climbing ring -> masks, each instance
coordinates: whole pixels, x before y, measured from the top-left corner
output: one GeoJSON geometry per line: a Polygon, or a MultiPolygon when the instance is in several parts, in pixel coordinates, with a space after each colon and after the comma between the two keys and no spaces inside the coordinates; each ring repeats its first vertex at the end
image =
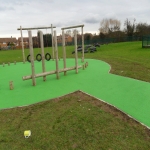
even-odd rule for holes
{"type": "Polygon", "coordinates": [[[31,62],[30,53],[27,57],[27,61],[30,62],[31,62]]]}
{"type": "Polygon", "coordinates": [[[36,56],[36,60],[39,61],[43,60],[42,59],[42,58],[41,54],[37,54],[36,56]]]}
{"type": "Polygon", "coordinates": [[[48,62],[51,58],[51,55],[48,53],[45,54],[45,58],[48,62]]]}

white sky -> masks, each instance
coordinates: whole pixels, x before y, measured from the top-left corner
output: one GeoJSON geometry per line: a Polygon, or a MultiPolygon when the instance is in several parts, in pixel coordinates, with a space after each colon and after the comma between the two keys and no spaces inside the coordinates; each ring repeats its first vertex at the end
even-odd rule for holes
{"type": "MultiPolygon", "coordinates": [[[[150,16],[149,18],[150,10],[150,0],[0,0],[0,38],[5,37],[20,37],[20,33],[17,29],[21,26],[25,28],[30,27],[50,26],[52,23],[56,28],[57,34],[61,34],[61,28],[66,26],[70,26],[74,25],[83,24],[85,25],[84,29],[84,33],[90,32],[93,33],[98,33],[98,29],[100,28],[100,21],[105,18],[112,18],[120,20],[123,28],[124,22],[127,18],[131,21],[135,18],[137,23],[141,22],[150,24],[150,16]]],[[[27,31],[23,31],[23,35],[24,37],[28,36],[27,31]]],[[[37,31],[34,31],[32,35],[36,34],[37,31]]],[[[43,30],[44,35],[47,30],[43,30]]],[[[50,33],[50,28],[47,32],[50,33]]]]}

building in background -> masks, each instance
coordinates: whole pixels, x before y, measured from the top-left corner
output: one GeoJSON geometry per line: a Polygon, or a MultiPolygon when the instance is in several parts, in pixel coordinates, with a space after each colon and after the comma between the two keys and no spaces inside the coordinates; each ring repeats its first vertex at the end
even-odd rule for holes
{"type": "Polygon", "coordinates": [[[0,49],[15,49],[15,48],[17,44],[17,39],[15,37],[12,37],[8,38],[0,38],[0,49]]]}
{"type": "MultiPolygon", "coordinates": [[[[29,38],[27,37],[23,37],[23,42],[24,48],[28,48],[29,46],[29,38]]],[[[21,37],[19,37],[17,43],[17,49],[21,49],[22,48],[22,44],[21,37]]]]}
{"type": "MultiPolygon", "coordinates": [[[[72,37],[69,35],[65,35],[65,44],[68,45],[70,44],[68,43],[72,43],[72,37]]],[[[61,45],[62,43],[62,35],[58,36],[57,37],[57,41],[58,45],[61,45]]]]}

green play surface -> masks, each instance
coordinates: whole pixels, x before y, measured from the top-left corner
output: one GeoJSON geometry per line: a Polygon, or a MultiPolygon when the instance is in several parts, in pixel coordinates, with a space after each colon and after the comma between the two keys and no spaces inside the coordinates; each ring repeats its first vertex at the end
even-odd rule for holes
{"type": "MultiPolygon", "coordinates": [[[[0,64],[0,109],[8,108],[27,105],[54,98],[73,92],[77,90],[80,90],[113,105],[142,123],[149,127],[150,127],[150,118],[149,120],[150,112],[150,83],[145,82],[136,80],[129,78],[124,77],[115,75],[109,73],[110,67],[107,63],[99,60],[85,59],[90,65],[84,70],[80,69],[77,75],[74,70],[68,71],[66,76],[63,75],[63,73],[60,73],[60,78],[58,81],[56,78],[56,74],[47,76],[47,80],[44,82],[42,77],[36,79],[36,86],[32,86],[32,80],[23,81],[21,77],[31,74],[31,64],[27,62],[25,64],[21,63],[17,63],[16,65],[12,64],[10,66],[6,65],[4,67],[0,64]],[[14,86],[14,90],[9,90],[9,81],[13,80],[14,86]]],[[[50,71],[55,70],[55,61],[46,61],[46,71],[50,71]]],[[[41,62],[35,61],[35,69],[36,73],[42,73],[42,66],[41,62]]],[[[67,67],[73,67],[75,63],[75,59],[67,59],[67,67]]],[[[59,68],[62,69],[63,67],[63,60],[59,60],[59,68]]],[[[82,64],[80,59],[78,64],[82,64]]]]}

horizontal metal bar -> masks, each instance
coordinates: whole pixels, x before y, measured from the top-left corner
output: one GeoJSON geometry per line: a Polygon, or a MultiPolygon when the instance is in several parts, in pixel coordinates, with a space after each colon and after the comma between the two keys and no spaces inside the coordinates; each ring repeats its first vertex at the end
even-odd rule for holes
{"type": "MultiPolygon", "coordinates": [[[[52,26],[48,27],[41,27],[29,28],[22,28],[22,30],[31,30],[42,29],[55,28],[57,28],[55,26],[51,27],[52,26]]],[[[17,28],[17,30],[20,30],[20,28],[17,28]]]]}
{"type": "Polygon", "coordinates": [[[61,30],[69,29],[73,28],[84,27],[84,24],[80,25],[65,27],[61,28],[61,30]]]}

